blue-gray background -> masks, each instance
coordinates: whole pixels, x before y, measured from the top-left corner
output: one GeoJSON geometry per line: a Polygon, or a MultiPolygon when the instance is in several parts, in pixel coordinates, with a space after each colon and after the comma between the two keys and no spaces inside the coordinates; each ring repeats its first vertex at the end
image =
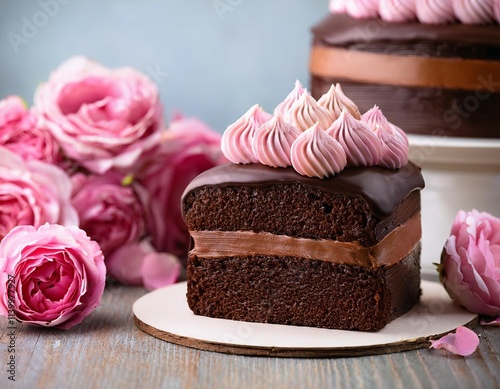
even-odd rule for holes
{"type": "Polygon", "coordinates": [[[255,103],[261,104],[269,112],[290,92],[297,78],[308,86],[309,79],[307,66],[311,39],[310,28],[327,14],[327,0],[122,0],[46,0],[28,1],[0,0],[0,99],[14,93],[20,95],[31,105],[36,85],[48,78],[50,71],[72,55],[82,54],[95,59],[110,67],[131,66],[148,75],[158,84],[167,119],[175,108],[188,115],[198,117],[220,132],[255,103]]]}

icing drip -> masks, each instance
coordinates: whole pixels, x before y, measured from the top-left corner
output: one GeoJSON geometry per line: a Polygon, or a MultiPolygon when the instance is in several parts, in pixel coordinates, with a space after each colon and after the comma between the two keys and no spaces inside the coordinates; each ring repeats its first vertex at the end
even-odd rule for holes
{"type": "Polygon", "coordinates": [[[378,163],[382,152],[382,145],[380,140],[377,136],[366,123],[356,120],[345,108],[339,117],[326,132],[341,144],[346,153],[347,159],[347,166],[368,167],[378,163]]]}
{"type": "Polygon", "coordinates": [[[382,142],[382,153],[378,165],[392,169],[400,168],[408,163],[408,145],[403,142],[400,137],[384,130],[378,125],[374,131],[382,142]]]}
{"type": "Polygon", "coordinates": [[[383,130],[391,134],[399,136],[404,143],[408,145],[408,138],[406,134],[402,129],[395,125],[389,122],[380,109],[377,105],[373,105],[375,106],[362,115],[362,120],[366,122],[374,132],[378,126],[383,130]]]}
{"type": "Polygon", "coordinates": [[[301,134],[294,142],[291,149],[291,160],[293,168],[300,174],[310,177],[324,178],[338,173],[344,169],[347,163],[346,153],[340,143],[329,136],[317,123],[301,134]]]}
{"type": "Polygon", "coordinates": [[[326,129],[333,123],[334,119],[331,113],[321,106],[318,103],[309,93],[303,93],[298,100],[292,107],[289,112],[288,117],[284,117],[290,124],[298,128],[299,130],[304,131],[313,126],[318,121],[322,129],[326,129]]]}
{"type": "Polygon", "coordinates": [[[339,83],[335,84],[337,85],[332,85],[328,91],[318,100],[318,104],[325,108],[333,115],[334,119],[338,118],[344,108],[356,119],[361,119],[361,115],[359,110],[356,104],[344,94],[339,83]]]}
{"type": "Polygon", "coordinates": [[[296,80],[294,89],[290,92],[283,102],[282,102],[276,107],[274,111],[274,115],[279,114],[285,118],[288,114],[289,111],[293,105],[293,104],[297,102],[302,94],[307,92],[303,87],[300,81],[296,80]]]}
{"type": "Polygon", "coordinates": [[[380,0],[379,7],[379,13],[382,20],[389,22],[403,22],[410,21],[415,19],[416,13],[415,0],[380,0]]]}
{"type": "Polygon", "coordinates": [[[284,167],[291,166],[291,147],[295,139],[302,133],[298,129],[285,122],[279,113],[275,117],[260,127],[255,133],[253,141],[253,152],[259,162],[265,165],[273,167],[284,167]]]}
{"type": "Polygon", "coordinates": [[[421,23],[428,24],[444,24],[452,22],[455,20],[455,15],[453,9],[453,0],[417,0],[416,5],[416,13],[418,18],[421,23]]]}
{"type": "Polygon", "coordinates": [[[370,18],[375,18],[378,16],[379,0],[345,0],[346,13],[351,17],[359,19],[370,18]]]}
{"type": "Polygon", "coordinates": [[[469,0],[453,0],[453,9],[456,16],[462,23],[467,24],[485,24],[493,22],[494,18],[493,5],[493,0],[479,0],[475,1],[469,0]]]}
{"type": "Polygon", "coordinates": [[[258,160],[253,153],[252,146],[253,139],[255,132],[259,127],[272,118],[272,115],[266,112],[257,104],[252,107],[239,119],[227,128],[222,137],[221,142],[221,151],[228,160],[234,163],[256,163],[258,160]]]}

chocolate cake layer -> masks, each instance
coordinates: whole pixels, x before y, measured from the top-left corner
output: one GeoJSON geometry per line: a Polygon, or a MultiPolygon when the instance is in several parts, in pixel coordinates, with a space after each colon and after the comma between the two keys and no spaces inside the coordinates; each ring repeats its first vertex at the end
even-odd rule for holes
{"type": "MultiPolygon", "coordinates": [[[[468,59],[473,76],[466,86],[462,85],[457,86],[426,84],[424,71],[421,85],[394,85],[394,72],[390,73],[392,81],[383,82],[379,80],[373,82],[357,79],[355,74],[350,77],[312,73],[311,90],[313,97],[318,98],[329,89],[332,83],[340,82],[345,93],[356,102],[363,113],[377,104],[391,121],[409,133],[425,135],[483,138],[499,138],[500,104],[500,25],[465,25],[461,24],[439,25],[427,25],[414,22],[406,23],[387,23],[377,19],[367,20],[357,20],[345,15],[330,15],[313,28],[314,39],[313,46],[349,49],[349,60],[356,62],[356,53],[369,52],[392,56],[387,63],[394,63],[399,57],[412,56],[425,59],[444,58],[457,61],[457,65],[468,67],[468,59]]],[[[447,70],[437,69],[429,74],[447,74],[459,68],[451,64],[447,70]]],[[[357,65],[366,68],[365,76],[370,74],[370,69],[374,64],[364,62],[357,65]]],[[[408,69],[401,68],[401,84],[406,83],[408,69]]],[[[430,69],[434,65],[424,64],[430,69]]],[[[311,63],[311,69],[318,67],[311,63]]],[[[455,79],[460,80],[460,72],[455,79]]]]}
{"type": "MultiPolygon", "coordinates": [[[[313,76],[311,80],[311,94],[317,99],[327,92],[332,83],[340,82],[345,93],[356,102],[361,112],[365,112],[375,105],[379,106],[392,123],[404,129],[408,133],[424,135],[481,138],[500,138],[500,95],[486,90],[476,92],[438,88],[424,88],[360,83],[338,78],[326,78],[313,76]]],[[[484,85],[488,86],[491,80],[485,79],[484,85]]],[[[500,74],[495,82],[500,85],[500,74]]]]}
{"type": "Polygon", "coordinates": [[[496,25],[477,25],[455,24],[432,25],[414,22],[398,23],[390,23],[377,19],[355,19],[343,14],[330,14],[312,29],[314,36],[314,45],[343,47],[352,49],[384,53],[407,55],[416,55],[438,57],[452,57],[494,60],[500,59],[500,27],[496,25]]]}
{"type": "Polygon", "coordinates": [[[379,167],[346,169],[337,175],[323,180],[301,176],[290,168],[273,168],[258,164],[244,165],[227,164],[209,170],[196,177],[185,190],[182,203],[184,218],[190,231],[241,231],[268,232],[279,235],[312,239],[327,239],[345,242],[356,241],[365,246],[373,246],[396,227],[404,223],[420,209],[420,190],[424,185],[420,170],[416,165],[410,163],[401,169],[392,170],[379,167]]]}
{"type": "Polygon", "coordinates": [[[217,259],[204,259],[191,254],[188,260],[188,304],[195,314],[218,318],[246,321],[350,330],[376,331],[382,328],[390,321],[406,312],[420,300],[420,246],[418,245],[399,263],[374,269],[292,257],[279,257],[264,255],[241,257],[225,257],[217,259]]]}

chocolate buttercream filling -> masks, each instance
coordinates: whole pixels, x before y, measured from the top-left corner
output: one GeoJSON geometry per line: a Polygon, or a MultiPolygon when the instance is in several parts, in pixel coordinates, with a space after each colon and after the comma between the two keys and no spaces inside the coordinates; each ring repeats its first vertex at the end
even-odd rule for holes
{"type": "Polygon", "coordinates": [[[194,248],[190,253],[203,258],[214,258],[262,255],[299,257],[306,259],[313,259],[340,264],[353,265],[371,268],[376,268],[384,265],[388,266],[397,263],[415,248],[421,238],[421,226],[420,213],[416,213],[404,224],[396,228],[375,245],[370,247],[365,247],[356,242],[341,242],[323,239],[319,240],[292,237],[263,232],[257,233],[249,231],[190,231],[194,241],[194,248]]]}
{"type": "MultiPolygon", "coordinates": [[[[417,87],[435,87],[476,91],[484,88],[479,80],[486,79],[489,75],[497,73],[500,68],[500,61],[495,61],[455,58],[440,58],[411,55],[399,55],[367,52],[331,47],[313,47],[311,54],[310,65],[311,74],[315,76],[338,78],[359,82],[417,87]],[[366,64],[370,64],[369,71],[366,64]]],[[[496,85],[490,91],[500,92],[500,88],[496,85]]]]}

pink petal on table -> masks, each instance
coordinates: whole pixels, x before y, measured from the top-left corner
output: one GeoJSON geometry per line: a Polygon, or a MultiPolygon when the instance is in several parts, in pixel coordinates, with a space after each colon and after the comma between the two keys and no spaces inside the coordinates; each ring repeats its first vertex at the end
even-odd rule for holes
{"type": "Polygon", "coordinates": [[[455,354],[463,356],[467,356],[472,354],[477,348],[479,344],[479,338],[477,334],[473,331],[465,327],[461,326],[457,328],[455,333],[450,333],[437,340],[431,340],[431,348],[435,348],[437,349],[442,348],[447,350],[455,354]]]}
{"type": "Polygon", "coordinates": [[[483,325],[500,326],[500,317],[498,317],[491,320],[487,320],[483,319],[480,320],[480,324],[483,325]]]}
{"type": "Polygon", "coordinates": [[[145,256],[141,269],[143,284],[146,289],[152,290],[175,283],[179,275],[181,266],[179,259],[174,255],[166,253],[158,253],[154,252],[145,256]]]}

